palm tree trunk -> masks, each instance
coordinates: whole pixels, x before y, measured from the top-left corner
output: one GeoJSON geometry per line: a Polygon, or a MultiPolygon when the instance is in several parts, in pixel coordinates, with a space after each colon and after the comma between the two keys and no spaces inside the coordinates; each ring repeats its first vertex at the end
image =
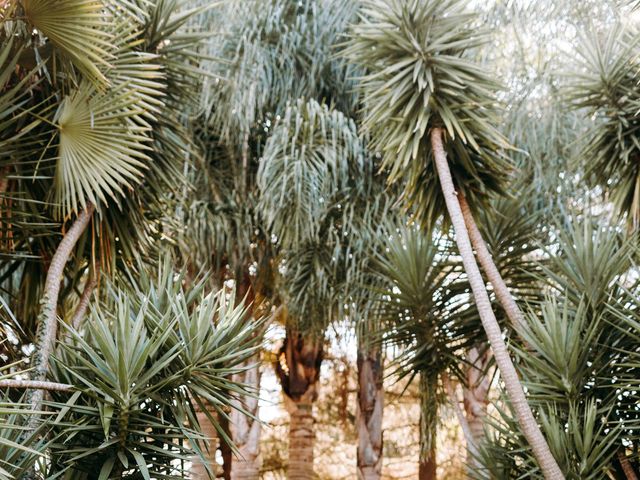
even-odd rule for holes
{"type": "MultiPolygon", "coordinates": [[[[190,471],[190,478],[194,480],[205,480],[217,478],[217,464],[216,460],[217,440],[218,435],[216,430],[206,413],[202,411],[198,410],[196,414],[203,436],[206,437],[205,444],[202,448],[204,459],[204,463],[198,455],[192,456],[192,465],[190,471]],[[212,472],[210,477],[208,472],[212,472]]],[[[215,416],[215,411],[212,407],[208,410],[210,415],[215,416]]]]}
{"type": "Polygon", "coordinates": [[[638,478],[633,467],[630,462],[625,453],[624,450],[620,450],[617,455],[621,466],[627,480],[638,480],[638,478]]]}
{"type": "Polygon", "coordinates": [[[358,437],[357,462],[358,480],[379,480],[381,476],[383,453],[383,436],[382,427],[384,400],[383,377],[383,370],[381,354],[378,348],[374,348],[358,352],[357,364],[358,368],[358,392],[356,418],[357,431],[358,437]]]}
{"type": "MultiPolygon", "coordinates": [[[[59,293],[65,266],[78,240],[87,227],[95,209],[94,204],[88,204],[86,208],[80,212],[71,227],[64,236],[52,258],[46,277],[36,337],[36,347],[34,351],[33,368],[31,379],[37,381],[44,381],[49,371],[49,361],[53,353],[57,336],[57,317],[56,313],[59,293]]],[[[45,390],[29,390],[28,400],[33,410],[41,410],[45,390]]],[[[37,416],[33,415],[29,423],[30,427],[34,427],[38,420],[37,416]]]]}
{"type": "MultiPolygon", "coordinates": [[[[261,426],[258,419],[259,411],[259,397],[246,396],[241,399],[241,407],[250,414],[253,418],[235,409],[231,410],[231,422],[230,426],[231,436],[238,451],[233,461],[231,476],[231,480],[258,480],[261,466],[260,449],[260,442],[261,426]]],[[[232,376],[234,381],[248,385],[257,394],[260,388],[260,381],[259,358],[254,358],[243,373],[232,376]]]]}
{"type": "Polygon", "coordinates": [[[95,266],[90,272],[78,304],[71,320],[70,323],[75,330],[79,330],[81,326],[90,302],[91,296],[98,282],[99,268],[99,262],[96,262],[95,266]]]}
{"type": "Polygon", "coordinates": [[[481,354],[479,349],[475,347],[469,350],[468,355],[468,360],[469,364],[466,370],[466,386],[463,390],[465,416],[469,425],[470,431],[476,445],[480,445],[484,438],[484,420],[487,414],[488,400],[488,395],[490,387],[490,379],[486,372],[490,357],[489,351],[485,349],[484,353],[481,354]]]}
{"type": "Polygon", "coordinates": [[[438,377],[428,372],[420,372],[419,383],[420,409],[420,420],[419,429],[420,440],[419,463],[418,476],[419,480],[433,480],[437,479],[436,442],[439,406],[439,402],[437,397],[438,377]]]}
{"type": "Polygon", "coordinates": [[[443,144],[443,132],[441,128],[434,128],[431,132],[431,139],[435,163],[446,204],[456,236],[456,241],[469,281],[480,317],[498,367],[505,385],[507,394],[516,414],[518,422],[546,479],[551,480],[564,480],[564,476],[550,450],[529,406],[517,373],[511,359],[502,335],[502,331],[494,315],[482,276],[476,263],[473,251],[452,178],[443,144]]]}
{"type": "Polygon", "coordinates": [[[463,432],[467,446],[468,458],[467,464],[471,464],[475,455],[477,454],[477,443],[472,432],[467,418],[461,408],[456,389],[449,379],[449,378],[445,376],[443,382],[450,402],[455,412],[463,432]]]}
{"type": "Polygon", "coordinates": [[[314,453],[315,433],[313,413],[313,397],[315,397],[315,387],[300,398],[296,400],[289,398],[285,403],[290,416],[289,439],[289,453],[288,480],[315,480],[314,463],[314,453]]]}
{"type": "Polygon", "coordinates": [[[460,206],[473,248],[474,248],[479,262],[493,288],[498,300],[503,307],[508,318],[515,328],[520,329],[525,325],[524,315],[516,303],[499,271],[475,221],[469,206],[463,194],[459,194],[458,197],[460,206]]]}
{"type": "Polygon", "coordinates": [[[314,450],[315,433],[313,413],[313,404],[317,396],[316,387],[319,377],[323,354],[323,339],[313,336],[305,336],[293,328],[287,327],[287,332],[285,340],[279,352],[274,367],[284,393],[285,406],[290,415],[289,442],[289,459],[288,480],[310,480],[315,478],[314,467],[314,450]]]}

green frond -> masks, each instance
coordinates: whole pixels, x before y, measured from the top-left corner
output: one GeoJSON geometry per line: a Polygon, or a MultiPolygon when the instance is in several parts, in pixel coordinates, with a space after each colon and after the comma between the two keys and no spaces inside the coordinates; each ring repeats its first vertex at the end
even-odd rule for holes
{"type": "Polygon", "coordinates": [[[640,66],[640,46],[637,33],[633,27],[616,24],[605,35],[593,32],[583,36],[577,52],[578,56],[577,72],[566,92],[567,98],[575,108],[581,109],[592,118],[592,128],[585,136],[586,144],[577,161],[585,168],[587,177],[593,184],[602,186],[605,191],[611,192],[611,199],[618,213],[627,214],[630,221],[636,226],[640,220],[640,145],[637,139],[639,129],[638,112],[640,108],[640,97],[637,86],[637,73],[640,66]]]}
{"type": "Polygon", "coordinates": [[[63,216],[86,207],[87,201],[94,203],[106,202],[108,197],[115,199],[124,192],[123,187],[131,187],[140,181],[148,157],[146,151],[150,149],[149,144],[148,128],[136,123],[134,117],[144,112],[135,105],[138,97],[122,85],[106,93],[99,92],[86,82],[64,99],[54,120],[59,133],[59,149],[56,169],[55,186],[56,201],[63,216]]]}
{"type": "Polygon", "coordinates": [[[281,120],[277,122],[265,146],[258,174],[258,187],[261,195],[259,208],[269,230],[276,235],[279,243],[285,248],[308,241],[317,241],[319,232],[319,221],[331,208],[338,208],[334,200],[347,189],[351,181],[363,168],[364,158],[362,145],[358,136],[355,123],[341,113],[313,100],[299,100],[289,107],[281,120]]]}
{"type": "Polygon", "coordinates": [[[108,82],[103,72],[107,68],[112,57],[111,37],[108,33],[108,26],[111,20],[105,13],[105,3],[100,0],[21,0],[26,18],[31,25],[49,39],[62,54],[67,58],[85,75],[98,86],[104,87],[108,82]]]}
{"type": "Polygon", "coordinates": [[[475,16],[466,12],[466,2],[458,0],[367,0],[362,3],[359,23],[354,24],[344,55],[366,72],[359,79],[365,109],[364,126],[372,138],[371,148],[383,154],[383,166],[390,170],[390,182],[406,181],[404,196],[420,221],[432,226],[445,209],[440,193],[428,133],[434,127],[444,128],[447,133],[446,145],[450,167],[457,186],[474,204],[490,192],[502,193],[510,170],[510,163],[506,155],[509,145],[496,128],[498,122],[496,92],[499,86],[485,68],[469,59],[469,52],[488,41],[487,32],[474,22],[475,16]]]}

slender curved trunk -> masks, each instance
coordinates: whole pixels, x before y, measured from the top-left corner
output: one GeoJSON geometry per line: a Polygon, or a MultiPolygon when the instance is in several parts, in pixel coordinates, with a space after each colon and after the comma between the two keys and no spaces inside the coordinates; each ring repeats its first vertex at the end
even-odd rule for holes
{"type": "MultiPolygon", "coordinates": [[[[78,240],[87,227],[92,217],[95,208],[94,204],[88,204],[86,208],[79,213],[73,224],[61,241],[51,261],[46,277],[36,336],[36,344],[33,358],[31,379],[35,381],[44,381],[49,371],[49,361],[53,353],[57,337],[57,304],[65,266],[78,240]]],[[[41,410],[45,390],[29,390],[28,400],[33,410],[41,410]]],[[[33,428],[38,420],[37,415],[33,415],[28,425],[33,428]]]]}
{"type": "Polygon", "coordinates": [[[469,206],[463,194],[458,195],[460,207],[464,218],[464,222],[468,231],[471,243],[476,252],[477,258],[489,281],[492,285],[497,298],[504,310],[513,327],[517,329],[522,329],[525,324],[524,316],[514,299],[499,271],[475,221],[469,206]]]}
{"type": "MultiPolygon", "coordinates": [[[[205,480],[217,478],[217,472],[218,468],[216,460],[217,440],[218,435],[215,428],[205,412],[198,410],[196,414],[203,436],[206,437],[204,444],[201,448],[204,455],[204,463],[198,455],[192,456],[192,465],[190,471],[190,478],[194,480],[205,480]]],[[[215,417],[216,413],[212,406],[209,410],[209,414],[215,417]]]]}
{"type": "Polygon", "coordinates": [[[381,477],[383,454],[383,434],[382,427],[384,400],[383,377],[383,369],[381,353],[378,348],[372,348],[367,351],[359,351],[357,359],[358,375],[358,386],[356,420],[358,438],[357,459],[358,480],[377,480],[381,477]]]}
{"type": "Polygon", "coordinates": [[[456,389],[456,388],[445,375],[443,382],[450,402],[455,412],[463,432],[467,446],[468,458],[467,464],[469,464],[473,461],[473,457],[477,452],[477,444],[467,418],[461,408],[456,389]]]}
{"type": "MultiPolygon", "coordinates": [[[[247,396],[240,399],[241,407],[255,418],[253,418],[235,409],[232,409],[230,427],[231,437],[238,450],[232,464],[231,475],[231,480],[258,480],[261,466],[260,447],[261,426],[258,419],[259,411],[259,401],[258,397],[247,396]]],[[[247,370],[232,377],[234,381],[248,385],[257,393],[260,388],[260,381],[259,358],[254,358],[247,366],[247,370]]]]}
{"type": "Polygon", "coordinates": [[[315,431],[313,413],[313,405],[317,396],[316,388],[320,373],[320,368],[323,355],[323,338],[304,336],[296,330],[288,327],[286,338],[280,350],[274,367],[284,393],[285,406],[290,416],[289,441],[289,457],[288,480],[311,480],[315,478],[314,465],[314,451],[315,431]]]}
{"type": "Polygon", "coordinates": [[[420,408],[420,440],[419,463],[418,476],[419,480],[435,480],[437,477],[436,442],[439,408],[439,404],[437,396],[438,377],[424,371],[420,373],[419,384],[420,408]]]}
{"type": "Polygon", "coordinates": [[[92,294],[98,282],[99,268],[99,262],[96,262],[95,268],[90,272],[78,304],[71,320],[70,323],[75,330],[79,330],[88,308],[92,294]]]}
{"type": "Polygon", "coordinates": [[[470,428],[470,432],[476,445],[480,445],[484,439],[484,420],[487,414],[488,402],[488,396],[491,380],[486,371],[491,358],[488,348],[482,353],[478,348],[474,347],[469,350],[467,357],[469,364],[466,370],[466,386],[463,391],[465,415],[470,428]]]}
{"type": "Polygon", "coordinates": [[[546,479],[551,480],[564,479],[564,476],[552,454],[529,406],[517,373],[509,354],[499,325],[492,310],[485,284],[475,259],[468,233],[457,196],[443,145],[443,129],[434,127],[431,132],[431,139],[435,163],[446,204],[455,233],[457,246],[469,281],[480,317],[504,383],[508,397],[517,417],[518,422],[546,479]]]}

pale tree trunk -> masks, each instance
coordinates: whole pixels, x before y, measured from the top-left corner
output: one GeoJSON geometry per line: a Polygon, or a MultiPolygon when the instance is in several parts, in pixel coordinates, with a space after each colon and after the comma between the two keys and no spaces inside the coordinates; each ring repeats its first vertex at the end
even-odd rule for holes
{"type": "Polygon", "coordinates": [[[234,458],[231,473],[231,480],[258,480],[261,466],[260,449],[260,442],[261,426],[258,419],[259,411],[259,400],[258,395],[260,387],[260,381],[259,358],[254,358],[250,364],[245,365],[247,370],[233,376],[233,381],[247,385],[257,396],[243,396],[237,406],[241,408],[251,416],[245,414],[234,408],[231,412],[230,432],[238,452],[234,458]]]}
{"type": "MultiPolygon", "coordinates": [[[[235,455],[224,443],[225,477],[231,480],[259,480],[261,464],[260,447],[261,425],[259,419],[260,367],[260,358],[259,354],[243,365],[244,371],[233,376],[235,382],[245,384],[254,395],[239,396],[235,398],[233,407],[237,407],[243,410],[246,414],[236,408],[231,409],[228,427],[229,435],[238,451],[235,455]]],[[[254,322],[254,313],[257,307],[255,291],[252,287],[250,276],[246,272],[238,280],[235,294],[237,303],[244,302],[247,310],[246,322],[254,322]]],[[[243,157],[245,162],[248,149],[248,136],[245,136],[245,143],[243,147],[243,157]]]]}
{"type": "Polygon", "coordinates": [[[384,400],[383,377],[383,368],[381,354],[378,348],[372,348],[367,351],[359,351],[357,360],[358,374],[358,391],[356,417],[356,422],[358,438],[357,460],[358,480],[377,480],[381,477],[383,454],[383,436],[382,427],[384,400]]]}
{"type": "Polygon", "coordinates": [[[289,457],[288,480],[308,480],[315,479],[314,466],[314,450],[315,432],[313,412],[313,405],[317,396],[316,388],[320,373],[320,368],[323,355],[323,338],[304,336],[294,329],[287,327],[287,334],[274,366],[284,394],[285,406],[290,416],[289,441],[289,457]]]}
{"type": "MultiPolygon", "coordinates": [[[[58,322],[56,313],[59,294],[65,266],[78,240],[87,227],[92,217],[95,208],[94,204],[88,204],[86,208],[79,213],[73,224],[63,237],[51,261],[45,282],[43,297],[41,301],[41,311],[39,317],[33,361],[31,379],[35,381],[44,381],[49,371],[49,362],[54,350],[57,337],[58,322]]],[[[45,390],[29,390],[28,400],[33,410],[41,410],[45,390]]],[[[32,428],[38,423],[38,415],[32,415],[28,425],[32,428]]]]}
{"type": "Polygon", "coordinates": [[[490,360],[490,354],[487,348],[482,352],[476,347],[469,349],[467,357],[469,364],[466,369],[466,386],[463,391],[465,415],[469,425],[470,431],[476,445],[480,445],[484,439],[484,420],[487,414],[488,402],[488,396],[491,380],[486,371],[490,360]]]}
{"type": "MultiPolygon", "coordinates": [[[[194,480],[207,480],[216,478],[218,468],[216,460],[217,440],[218,434],[214,426],[205,412],[198,409],[196,413],[197,419],[201,429],[202,434],[205,438],[204,442],[201,442],[200,447],[202,450],[204,461],[197,455],[194,455],[191,460],[192,464],[190,471],[190,478],[194,480]]],[[[215,418],[216,412],[211,406],[208,413],[215,418]]]]}
{"type": "Polygon", "coordinates": [[[479,315],[492,349],[495,360],[502,377],[508,397],[517,417],[518,422],[546,479],[553,480],[564,479],[564,476],[551,452],[527,402],[521,383],[509,354],[499,325],[494,315],[484,282],[475,259],[447,160],[443,144],[443,129],[435,128],[430,131],[435,163],[446,204],[455,233],[457,246],[471,287],[479,315]]]}
{"type": "Polygon", "coordinates": [[[514,299],[500,273],[473,217],[472,213],[464,195],[460,194],[458,197],[461,210],[468,233],[479,262],[494,290],[496,297],[504,309],[506,314],[512,325],[517,329],[522,329],[525,324],[524,316],[514,299]]]}
{"type": "Polygon", "coordinates": [[[468,456],[468,465],[473,461],[473,455],[477,454],[477,442],[473,435],[467,418],[461,408],[456,389],[447,376],[444,376],[443,381],[450,402],[453,407],[463,432],[467,446],[468,456]]]}
{"type": "Polygon", "coordinates": [[[437,429],[439,410],[439,402],[437,397],[438,377],[423,371],[420,373],[419,384],[420,406],[420,444],[419,459],[418,480],[435,480],[437,477],[436,442],[437,429]]]}

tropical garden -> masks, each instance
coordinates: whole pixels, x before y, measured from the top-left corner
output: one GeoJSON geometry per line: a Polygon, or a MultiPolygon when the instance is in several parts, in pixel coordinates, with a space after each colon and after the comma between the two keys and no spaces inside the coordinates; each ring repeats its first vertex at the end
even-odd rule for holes
{"type": "Polygon", "coordinates": [[[623,0],[119,0],[0,0],[0,480],[310,479],[492,479],[638,480],[640,469],[640,2],[623,0]]]}

